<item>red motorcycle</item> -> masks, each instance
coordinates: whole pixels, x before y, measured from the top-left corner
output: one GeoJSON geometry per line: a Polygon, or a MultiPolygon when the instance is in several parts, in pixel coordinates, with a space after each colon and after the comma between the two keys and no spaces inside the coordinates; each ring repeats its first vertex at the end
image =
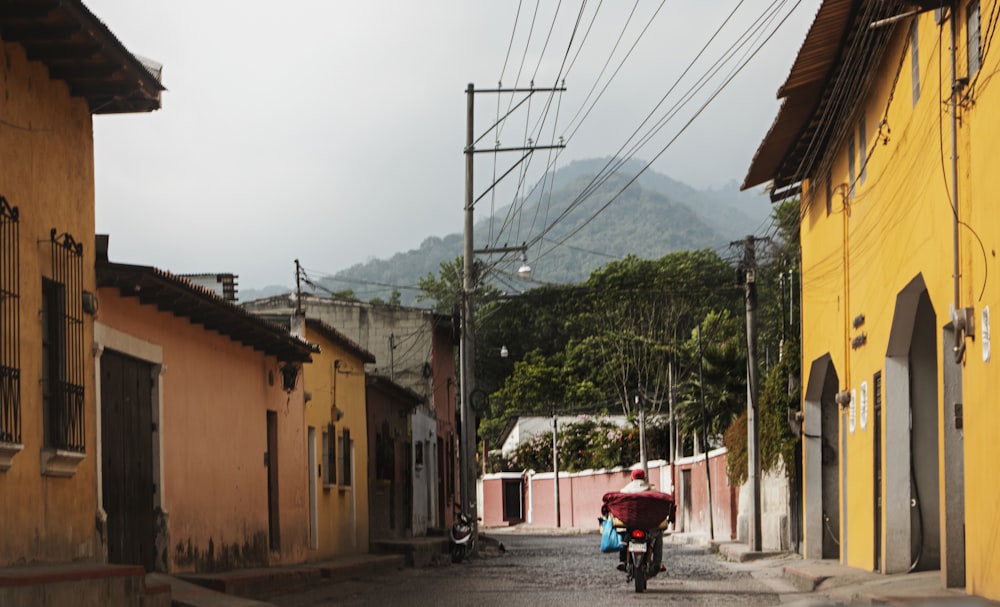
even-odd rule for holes
{"type": "Polygon", "coordinates": [[[648,579],[659,573],[661,565],[660,560],[662,549],[662,530],[674,520],[676,507],[673,498],[670,494],[654,491],[647,491],[639,493],[610,492],[603,496],[604,505],[601,512],[611,517],[621,538],[623,563],[627,582],[634,581],[635,591],[639,593],[646,591],[648,579]]]}

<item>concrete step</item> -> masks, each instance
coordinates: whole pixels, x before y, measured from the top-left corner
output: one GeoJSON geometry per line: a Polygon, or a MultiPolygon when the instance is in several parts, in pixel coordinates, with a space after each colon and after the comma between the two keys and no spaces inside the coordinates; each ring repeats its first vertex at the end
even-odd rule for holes
{"type": "MultiPolygon", "coordinates": [[[[285,593],[329,583],[335,583],[398,571],[405,566],[405,556],[396,554],[380,555],[374,553],[341,557],[323,562],[313,562],[304,564],[197,574],[178,574],[172,577],[213,593],[259,600],[264,600],[278,593],[285,593]]],[[[184,586],[182,591],[191,597],[183,604],[200,605],[196,600],[206,600],[207,592],[198,592],[196,588],[184,586]]],[[[179,586],[174,585],[174,605],[178,604],[179,586]]]]}
{"type": "Polygon", "coordinates": [[[73,605],[77,607],[125,607],[169,605],[169,592],[165,604],[160,591],[147,596],[144,569],[140,566],[87,563],[67,563],[24,566],[0,569],[0,605],[73,605]]]}
{"type": "Polygon", "coordinates": [[[399,554],[405,557],[407,566],[419,568],[438,563],[443,555],[448,555],[450,542],[447,537],[418,537],[399,540],[378,540],[371,543],[371,551],[375,554],[399,554]]]}

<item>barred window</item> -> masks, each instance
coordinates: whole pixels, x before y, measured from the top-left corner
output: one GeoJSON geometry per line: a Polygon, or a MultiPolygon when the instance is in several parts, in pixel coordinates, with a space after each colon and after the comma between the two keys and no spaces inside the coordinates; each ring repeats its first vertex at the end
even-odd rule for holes
{"type": "Polygon", "coordinates": [[[966,10],[966,19],[968,71],[967,76],[970,78],[978,72],[981,66],[982,56],[982,51],[980,25],[980,4],[979,0],[970,1],[966,10]]]}
{"type": "Polygon", "coordinates": [[[20,370],[19,303],[19,212],[17,207],[12,207],[4,197],[0,195],[0,443],[21,444],[20,370]]]}
{"type": "Polygon", "coordinates": [[[350,487],[352,484],[352,460],[353,442],[350,436],[350,430],[345,428],[340,439],[340,452],[342,465],[339,485],[342,487],[350,487]]]}
{"type": "Polygon", "coordinates": [[[376,478],[382,480],[393,481],[395,468],[395,454],[393,438],[387,421],[383,421],[381,427],[380,431],[376,433],[376,478]]]}
{"type": "Polygon", "coordinates": [[[336,464],[337,460],[335,443],[336,439],[335,432],[335,428],[331,423],[322,434],[323,460],[323,484],[326,489],[336,484],[337,475],[336,470],[336,464]]]}
{"type": "Polygon", "coordinates": [[[58,230],[52,228],[50,235],[52,262],[52,277],[43,279],[42,308],[42,336],[43,358],[42,377],[45,442],[47,447],[81,453],[85,451],[85,428],[84,385],[86,348],[84,342],[82,299],[83,291],[83,247],[69,234],[56,235],[58,230]]]}

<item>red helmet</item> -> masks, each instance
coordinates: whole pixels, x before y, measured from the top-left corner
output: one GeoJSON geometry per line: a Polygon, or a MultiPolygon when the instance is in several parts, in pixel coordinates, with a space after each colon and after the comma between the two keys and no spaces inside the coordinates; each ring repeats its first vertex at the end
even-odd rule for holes
{"type": "Polygon", "coordinates": [[[631,472],[631,478],[634,480],[645,480],[645,472],[641,469],[636,469],[631,472]]]}

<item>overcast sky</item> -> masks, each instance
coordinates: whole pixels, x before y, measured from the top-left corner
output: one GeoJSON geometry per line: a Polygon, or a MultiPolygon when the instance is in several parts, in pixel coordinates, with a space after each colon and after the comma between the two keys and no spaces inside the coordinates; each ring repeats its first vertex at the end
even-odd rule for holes
{"type": "MultiPolygon", "coordinates": [[[[567,90],[554,100],[539,92],[513,112],[500,131],[487,134],[476,148],[524,146],[527,136],[538,146],[563,140],[567,146],[557,157],[541,150],[501,183],[495,204],[509,203],[517,194],[518,170],[525,167],[524,183],[536,182],[549,162],[557,168],[574,160],[630,153],[653,164],[652,169],[701,189],[741,181],[779,106],[774,95],[786,76],[821,1],[649,0],[425,0],[287,0],[281,3],[240,0],[83,0],[130,51],[164,64],[162,109],[152,114],[97,116],[95,122],[97,232],[110,234],[111,261],[154,266],[177,273],[231,272],[239,275],[241,289],[294,284],[294,258],[316,276],[417,247],[426,237],[462,232],[465,168],[466,86],[551,87],[564,77],[567,90]],[[774,17],[744,47],[738,46],[744,31],[772,9],[774,17]],[[741,49],[713,75],[712,65],[731,48],[741,49]],[[702,57],[684,72],[735,10],[702,57]],[[646,141],[636,148],[629,140],[636,131],[646,141]],[[688,105],[676,107],[690,92],[688,105]]],[[[481,136],[512,103],[512,95],[477,94],[474,133],[481,136]]],[[[476,154],[476,197],[520,156],[476,154]]],[[[490,207],[477,205],[477,219],[490,207]]]]}

